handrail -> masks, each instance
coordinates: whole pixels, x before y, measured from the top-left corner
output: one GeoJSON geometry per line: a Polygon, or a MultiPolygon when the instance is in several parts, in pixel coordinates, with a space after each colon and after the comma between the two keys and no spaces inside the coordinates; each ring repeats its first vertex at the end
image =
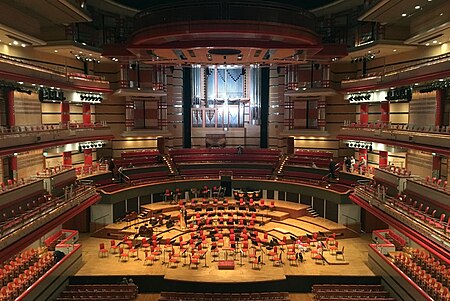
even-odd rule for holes
{"type": "Polygon", "coordinates": [[[428,301],[434,301],[434,299],[430,297],[427,293],[406,275],[404,274],[402,270],[401,270],[390,261],[378,250],[376,244],[369,244],[369,247],[386,263],[393,269],[405,280],[418,292],[428,301]]]}
{"type": "Polygon", "coordinates": [[[6,230],[7,234],[3,229],[4,226],[1,226],[0,249],[2,249],[11,243],[21,238],[26,235],[31,231],[38,228],[43,224],[55,218],[59,215],[80,204],[96,194],[96,189],[92,186],[79,186],[68,199],[61,197],[51,200],[53,206],[46,208],[39,207],[35,208],[33,216],[29,213],[17,218],[20,220],[16,223],[14,228],[6,230]]]}
{"type": "Polygon", "coordinates": [[[31,125],[26,125],[14,126],[10,127],[0,126],[0,138],[8,138],[9,135],[38,133],[41,132],[47,133],[50,131],[75,130],[91,129],[108,127],[108,124],[104,121],[89,124],[77,123],[70,123],[54,125],[49,124],[31,125]]]}
{"type": "Polygon", "coordinates": [[[20,301],[25,299],[28,295],[42,283],[47,280],[47,278],[51,276],[52,273],[67,261],[68,261],[71,256],[81,249],[81,245],[79,244],[73,244],[73,249],[70,253],[63,257],[60,261],[55,264],[40,277],[30,286],[19,296],[14,300],[19,301],[20,301]]]}
{"type": "Polygon", "coordinates": [[[409,213],[418,211],[410,207],[406,213],[394,204],[401,202],[393,198],[384,194],[381,196],[377,196],[376,191],[366,186],[364,187],[356,187],[354,191],[355,196],[384,212],[397,220],[402,222],[407,225],[412,229],[425,236],[438,245],[447,249],[450,245],[450,239],[447,235],[446,228],[443,224],[443,231],[438,231],[438,229],[432,227],[427,223],[420,219],[414,217],[409,213]]]}

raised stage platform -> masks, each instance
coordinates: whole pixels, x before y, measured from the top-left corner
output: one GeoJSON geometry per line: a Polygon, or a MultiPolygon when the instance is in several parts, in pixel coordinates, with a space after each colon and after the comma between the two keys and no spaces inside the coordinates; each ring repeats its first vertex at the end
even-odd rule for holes
{"type": "MultiPolygon", "coordinates": [[[[130,257],[129,261],[120,262],[117,254],[111,254],[103,259],[98,257],[99,244],[103,242],[108,250],[112,239],[119,243],[123,237],[123,233],[128,233],[132,238],[136,234],[135,223],[139,224],[144,221],[137,220],[129,223],[123,222],[108,225],[102,233],[111,233],[103,238],[96,238],[85,235],[80,237],[83,248],[83,266],[75,276],[96,277],[119,276],[146,277],[155,277],[161,281],[219,283],[285,282],[290,277],[333,277],[337,275],[344,277],[374,277],[373,273],[366,265],[368,257],[368,245],[371,239],[370,235],[362,237],[351,237],[344,226],[321,218],[316,218],[302,214],[296,218],[291,216],[282,220],[276,220],[268,217],[278,212],[287,213],[280,210],[285,205],[289,205],[291,210],[298,212],[306,209],[305,205],[279,201],[273,211],[261,210],[257,212],[264,219],[264,223],[256,226],[262,238],[262,233],[267,232],[270,239],[275,238],[281,241],[284,235],[289,239],[289,235],[300,236],[318,231],[330,233],[340,233],[336,238],[339,243],[339,249],[345,247],[345,255],[337,257],[333,254],[333,250],[323,250],[324,260],[315,260],[311,257],[312,253],[309,249],[303,254],[304,262],[293,262],[289,260],[285,246],[282,251],[279,245],[278,253],[281,257],[281,263],[274,264],[269,255],[270,249],[262,245],[262,251],[257,251],[257,256],[261,256],[261,264],[259,269],[253,269],[247,255],[241,257],[240,250],[234,255],[227,254],[225,259],[224,250],[220,251],[217,259],[211,256],[211,242],[202,249],[206,251],[206,259],[202,257],[197,267],[193,268],[189,266],[189,257],[180,257],[180,262],[176,265],[168,266],[169,252],[164,252],[164,243],[168,237],[174,242],[173,246],[175,253],[180,253],[179,239],[189,242],[191,230],[182,228],[177,224],[169,229],[165,226],[155,227],[155,232],[161,239],[160,245],[163,251],[158,260],[151,264],[144,265],[145,257],[143,250],[139,248],[138,257],[130,257]],[[234,260],[234,269],[230,270],[219,269],[218,260],[234,260]]],[[[170,214],[172,209],[178,211],[178,206],[160,203],[146,206],[147,210],[163,210],[165,215],[170,214]]],[[[229,247],[230,242],[229,237],[226,233],[223,240],[225,248],[229,247]]],[[[138,243],[141,238],[137,236],[133,243],[138,243]]],[[[223,229],[225,233],[230,230],[223,229]]],[[[186,254],[193,251],[189,249],[186,254]]],[[[238,249],[242,248],[241,244],[238,249]]]]}

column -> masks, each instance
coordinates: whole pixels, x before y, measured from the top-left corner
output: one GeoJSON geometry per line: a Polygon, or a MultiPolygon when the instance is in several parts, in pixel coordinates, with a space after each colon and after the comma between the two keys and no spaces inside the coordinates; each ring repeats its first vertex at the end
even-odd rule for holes
{"type": "Polygon", "coordinates": [[[63,101],[62,103],[61,101],[61,123],[67,125],[69,122],[70,124],[70,106],[69,102],[67,102],[63,101]]]}
{"type": "Polygon", "coordinates": [[[91,120],[91,104],[87,103],[83,103],[82,105],[83,119],[83,124],[86,125],[90,125],[92,123],[91,120]]]}
{"type": "Polygon", "coordinates": [[[445,89],[440,89],[436,90],[436,109],[435,126],[439,126],[438,127],[443,125],[443,120],[445,108],[445,89]]]}
{"type": "Polygon", "coordinates": [[[126,97],[125,104],[125,110],[126,117],[125,121],[126,131],[132,131],[134,127],[134,102],[132,98],[130,97],[126,97]]]}
{"type": "Polygon", "coordinates": [[[71,151],[66,151],[68,152],[63,152],[63,167],[67,168],[71,168],[72,166],[72,155],[71,151]]]}
{"type": "Polygon", "coordinates": [[[128,69],[128,64],[121,64],[120,67],[120,87],[123,88],[129,88],[129,84],[128,69]]]}
{"type": "MultiPolygon", "coordinates": [[[[10,89],[11,90],[7,90],[6,94],[7,110],[7,121],[8,125],[10,128],[14,128],[16,124],[15,119],[15,107],[14,94],[14,90],[10,89]]],[[[17,157],[16,155],[9,157],[8,158],[9,167],[11,170],[10,175],[11,177],[11,174],[13,179],[17,179],[17,157]]]]}
{"type": "Polygon", "coordinates": [[[84,152],[84,166],[87,167],[92,167],[92,161],[93,163],[92,156],[92,149],[85,149],[84,152]]]}
{"type": "Polygon", "coordinates": [[[380,121],[382,125],[387,125],[390,121],[390,103],[388,102],[381,102],[380,106],[380,110],[381,114],[380,121]]]}
{"type": "Polygon", "coordinates": [[[364,103],[360,104],[360,124],[363,125],[368,125],[369,116],[368,113],[368,103],[364,103]]]}
{"type": "Polygon", "coordinates": [[[433,155],[432,168],[432,177],[438,179],[440,178],[441,166],[441,157],[437,155],[433,155]]]}
{"type": "Polygon", "coordinates": [[[382,167],[386,167],[388,164],[388,152],[386,151],[379,151],[379,165],[380,169],[382,167]]]}
{"type": "Polygon", "coordinates": [[[326,98],[325,96],[321,96],[318,101],[318,119],[317,121],[319,130],[324,131],[325,131],[326,127],[326,98]]]}
{"type": "Polygon", "coordinates": [[[330,88],[330,65],[328,64],[323,64],[322,67],[322,87],[325,88],[330,88]]]}

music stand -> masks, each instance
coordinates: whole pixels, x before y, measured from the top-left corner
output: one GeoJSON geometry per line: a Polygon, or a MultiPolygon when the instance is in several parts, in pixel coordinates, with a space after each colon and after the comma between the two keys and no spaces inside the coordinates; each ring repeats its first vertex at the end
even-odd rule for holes
{"type": "Polygon", "coordinates": [[[238,264],[242,267],[244,264],[242,258],[243,260],[243,253],[242,249],[239,249],[240,259],[239,263],[238,264]]]}

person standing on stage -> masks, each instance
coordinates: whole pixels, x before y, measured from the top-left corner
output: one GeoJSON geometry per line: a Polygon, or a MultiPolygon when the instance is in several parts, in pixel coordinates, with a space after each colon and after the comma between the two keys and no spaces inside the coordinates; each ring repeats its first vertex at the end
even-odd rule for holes
{"type": "Polygon", "coordinates": [[[330,178],[334,179],[336,178],[335,174],[336,170],[336,164],[332,157],[330,160],[329,167],[329,173],[330,178]]]}

